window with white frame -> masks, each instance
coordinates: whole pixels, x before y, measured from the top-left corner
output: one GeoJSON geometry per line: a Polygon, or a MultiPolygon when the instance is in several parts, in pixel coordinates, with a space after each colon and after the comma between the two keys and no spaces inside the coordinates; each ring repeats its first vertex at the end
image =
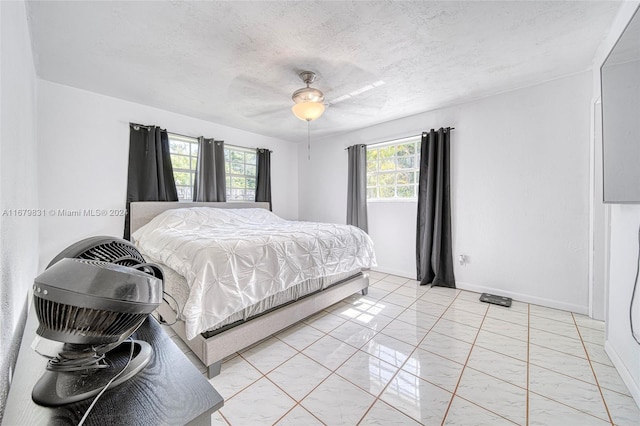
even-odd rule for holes
{"type": "MultiPolygon", "coordinates": [[[[226,191],[227,201],[254,201],[256,184],[256,155],[255,150],[239,147],[225,145],[225,157],[226,191]]],[[[172,165],[179,201],[193,201],[193,188],[198,152],[198,139],[180,135],[168,133],[172,165]]]]}
{"type": "Polygon", "coordinates": [[[198,139],[170,133],[169,133],[168,134],[171,159],[174,177],[179,201],[193,201],[193,188],[198,152],[198,139]]]}
{"type": "Polygon", "coordinates": [[[256,168],[257,156],[255,150],[248,149],[239,147],[225,146],[225,163],[226,185],[227,201],[255,201],[256,177],[256,168]]]}
{"type": "Polygon", "coordinates": [[[416,137],[406,138],[375,146],[367,147],[367,201],[386,200],[413,200],[417,199],[419,171],[420,145],[421,139],[419,135],[416,137]]]}

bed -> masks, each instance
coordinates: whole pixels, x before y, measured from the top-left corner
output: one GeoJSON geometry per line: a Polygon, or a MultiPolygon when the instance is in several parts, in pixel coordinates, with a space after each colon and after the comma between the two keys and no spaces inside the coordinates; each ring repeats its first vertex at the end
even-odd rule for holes
{"type": "Polygon", "coordinates": [[[165,291],[171,295],[158,309],[159,314],[176,332],[208,368],[209,378],[219,374],[223,359],[359,291],[366,295],[368,284],[367,268],[375,266],[375,256],[369,237],[357,228],[341,225],[286,221],[272,214],[267,203],[239,203],[132,202],[130,219],[132,240],[148,261],[158,263],[165,273],[165,291]]]}

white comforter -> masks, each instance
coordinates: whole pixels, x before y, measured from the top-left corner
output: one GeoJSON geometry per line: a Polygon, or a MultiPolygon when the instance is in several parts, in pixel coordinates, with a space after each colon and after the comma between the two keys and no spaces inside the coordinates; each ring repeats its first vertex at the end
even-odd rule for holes
{"type": "Polygon", "coordinates": [[[265,298],[306,280],[346,272],[360,268],[377,266],[372,241],[366,233],[354,226],[285,220],[264,209],[220,209],[204,207],[166,210],[133,234],[131,239],[144,254],[165,264],[184,276],[190,287],[190,294],[182,313],[189,339],[221,322],[224,318],[265,298]]]}

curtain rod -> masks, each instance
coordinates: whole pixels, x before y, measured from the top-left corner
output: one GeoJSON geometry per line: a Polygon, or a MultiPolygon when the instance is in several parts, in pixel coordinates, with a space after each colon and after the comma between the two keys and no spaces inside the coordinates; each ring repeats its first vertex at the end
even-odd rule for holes
{"type": "MultiPolygon", "coordinates": [[[[134,123],[130,122],[129,124],[135,128],[136,127],[140,127],[148,130],[153,126],[147,125],[143,125],[136,123],[134,123]]],[[[198,139],[198,137],[176,133],[177,132],[167,132],[178,136],[179,136],[192,139],[198,139]]],[[[263,149],[265,148],[255,148],[245,147],[228,144],[227,145],[227,146],[252,150],[253,149],[258,150],[263,149]]],[[[269,152],[274,152],[271,150],[269,150],[269,152]]]]}
{"type": "MultiPolygon", "coordinates": [[[[373,147],[391,142],[398,141],[411,138],[422,136],[422,134],[427,133],[429,132],[423,132],[421,133],[416,135],[412,135],[398,138],[388,140],[377,142],[370,144],[364,144],[368,147],[373,147]]],[[[450,127],[445,129],[449,130],[453,130],[456,128],[454,127],[450,127]]],[[[349,148],[344,148],[345,151],[349,148]]]]}
{"type": "MultiPolygon", "coordinates": [[[[135,127],[144,128],[148,130],[152,127],[160,127],[158,126],[144,125],[130,122],[129,124],[135,128],[135,127]]],[[[194,136],[187,135],[181,134],[174,132],[167,132],[178,136],[179,136],[192,139],[198,139],[198,137],[194,136]]]]}

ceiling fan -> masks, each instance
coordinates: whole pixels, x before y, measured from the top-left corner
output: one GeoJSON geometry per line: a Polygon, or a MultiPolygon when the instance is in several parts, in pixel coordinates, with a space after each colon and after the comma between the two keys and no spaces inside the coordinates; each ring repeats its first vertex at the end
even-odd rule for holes
{"type": "Polygon", "coordinates": [[[316,74],[312,71],[302,71],[297,74],[306,85],[306,87],[297,90],[293,93],[292,99],[296,104],[292,107],[292,111],[297,118],[306,121],[311,121],[320,117],[324,112],[325,106],[332,106],[385,84],[385,82],[381,80],[371,83],[333,99],[325,104],[325,98],[323,92],[318,89],[309,87],[316,79],[316,74]]]}
{"type": "MultiPolygon", "coordinates": [[[[375,116],[387,103],[388,90],[383,81],[371,71],[357,67],[347,62],[330,62],[315,58],[311,60],[302,60],[303,63],[314,63],[314,68],[309,67],[301,68],[291,67],[290,62],[279,64],[271,68],[271,72],[262,74],[257,78],[256,74],[241,74],[235,77],[229,86],[228,101],[241,117],[248,120],[275,123],[285,123],[293,117],[292,110],[305,108],[315,111],[316,116],[312,120],[322,116],[318,123],[319,128],[340,127],[350,120],[375,116]],[[295,86],[291,87],[292,70],[305,86],[295,90],[295,86]],[[317,69],[327,70],[318,74],[317,69]]],[[[308,117],[301,115],[300,119],[306,121],[308,117]]]]}

